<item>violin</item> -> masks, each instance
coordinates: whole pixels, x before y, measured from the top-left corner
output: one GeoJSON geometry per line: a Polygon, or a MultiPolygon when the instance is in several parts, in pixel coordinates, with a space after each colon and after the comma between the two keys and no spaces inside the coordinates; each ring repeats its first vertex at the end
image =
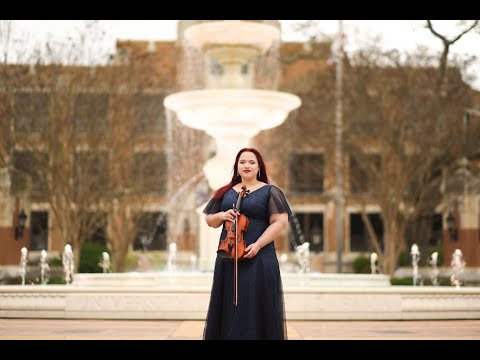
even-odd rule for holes
{"type": "Polygon", "coordinates": [[[234,222],[228,221],[226,222],[225,226],[227,233],[226,237],[221,241],[218,247],[217,253],[220,258],[231,260],[241,260],[245,255],[246,244],[244,238],[244,233],[248,226],[249,221],[247,217],[239,212],[242,200],[249,192],[244,184],[237,200],[237,204],[232,205],[236,215],[234,222]]]}
{"type": "Polygon", "coordinates": [[[233,204],[233,208],[235,211],[235,218],[234,222],[227,221],[225,225],[227,233],[226,237],[220,242],[217,252],[218,256],[221,258],[234,260],[234,291],[233,295],[234,297],[233,302],[236,306],[238,302],[238,261],[244,258],[245,254],[246,244],[244,238],[244,234],[248,226],[249,221],[247,217],[239,212],[242,200],[249,192],[244,184],[237,200],[237,205],[233,204]]]}

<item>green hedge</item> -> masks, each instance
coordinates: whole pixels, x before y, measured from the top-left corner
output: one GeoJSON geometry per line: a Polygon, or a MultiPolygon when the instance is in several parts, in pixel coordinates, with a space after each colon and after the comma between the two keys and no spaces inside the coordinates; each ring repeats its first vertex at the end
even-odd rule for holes
{"type": "Polygon", "coordinates": [[[352,264],[352,268],[354,273],[361,274],[367,274],[371,273],[370,262],[370,258],[366,256],[361,255],[361,256],[356,257],[352,264]]]}
{"type": "Polygon", "coordinates": [[[102,252],[109,252],[107,248],[103,245],[92,243],[85,243],[82,247],[80,254],[80,261],[78,271],[80,273],[100,273],[104,271],[99,264],[102,259],[102,252]]]}
{"type": "MultiPolygon", "coordinates": [[[[390,281],[391,285],[396,285],[413,286],[413,278],[391,278],[390,281]]],[[[439,278],[439,286],[451,286],[450,282],[448,278],[439,278]]],[[[423,286],[432,286],[431,279],[428,278],[423,280],[423,286]]]]}
{"type": "Polygon", "coordinates": [[[49,263],[48,261],[50,267],[63,267],[63,263],[61,258],[60,257],[56,257],[51,259],[50,258],[49,263]]]}

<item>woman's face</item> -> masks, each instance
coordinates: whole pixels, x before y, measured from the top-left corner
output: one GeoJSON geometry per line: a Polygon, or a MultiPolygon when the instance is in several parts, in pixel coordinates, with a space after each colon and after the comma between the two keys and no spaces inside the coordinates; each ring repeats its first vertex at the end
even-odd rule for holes
{"type": "Polygon", "coordinates": [[[247,180],[251,180],[256,178],[259,170],[259,165],[256,156],[253,152],[245,151],[240,156],[237,166],[238,172],[243,179],[247,180]]]}

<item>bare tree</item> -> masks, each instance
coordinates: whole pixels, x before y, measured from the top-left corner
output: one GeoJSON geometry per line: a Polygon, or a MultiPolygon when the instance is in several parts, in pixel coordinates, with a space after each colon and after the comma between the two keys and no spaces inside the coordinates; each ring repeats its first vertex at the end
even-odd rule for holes
{"type": "Polygon", "coordinates": [[[438,71],[436,83],[435,88],[438,95],[441,91],[442,85],[446,75],[447,66],[450,47],[460,40],[464,35],[471,32],[476,28],[478,29],[479,20],[475,20],[470,24],[465,25],[461,24],[464,28],[463,30],[459,30],[459,33],[450,39],[448,39],[446,35],[442,35],[440,32],[435,29],[433,24],[431,20],[427,20],[426,26],[434,36],[440,39],[442,43],[443,49],[439,61],[438,71]]]}
{"type": "Polygon", "coordinates": [[[9,57],[11,50],[13,40],[12,37],[12,20],[0,20],[0,42],[1,56],[2,56],[1,60],[4,64],[8,63],[9,57]]]}
{"type": "Polygon", "coordinates": [[[371,181],[367,196],[375,200],[380,207],[384,228],[384,239],[383,265],[386,272],[392,275],[400,251],[406,248],[404,235],[407,228],[415,218],[428,212],[432,213],[436,206],[441,202],[440,187],[442,168],[452,163],[462,150],[463,139],[461,123],[465,109],[469,106],[468,87],[464,84],[458,71],[452,68],[447,75],[448,85],[446,89],[450,96],[441,99],[435,96],[433,82],[435,69],[421,68],[418,57],[413,56],[404,63],[400,62],[396,54],[387,54],[386,58],[369,49],[357,57],[357,64],[348,77],[350,82],[347,86],[347,127],[345,131],[347,151],[371,181]],[[378,155],[380,160],[377,166],[368,153],[378,155]],[[383,63],[376,63],[371,60],[376,59],[383,63]]]}
{"type": "MultiPolygon", "coordinates": [[[[357,173],[350,173],[349,198],[363,209],[362,214],[373,248],[381,255],[384,271],[390,274],[394,272],[400,250],[405,249],[405,231],[416,218],[428,212],[432,213],[441,200],[440,186],[442,170],[452,165],[455,159],[464,152],[461,122],[466,109],[473,106],[471,91],[462,78],[462,66],[461,59],[453,66],[446,67],[441,78],[442,69],[431,66],[433,57],[421,52],[403,56],[396,51],[381,51],[378,46],[371,46],[346,57],[344,92],[344,133],[345,165],[352,172],[351,162],[356,163],[357,173]],[[379,205],[383,222],[383,249],[364,210],[368,203],[379,205]],[[435,90],[440,77],[442,85],[441,97],[435,90]]],[[[311,55],[299,48],[303,56],[288,56],[286,64],[302,64],[302,70],[296,70],[300,75],[305,74],[304,80],[287,88],[291,90],[305,88],[304,104],[312,103],[312,111],[306,116],[307,108],[295,119],[300,137],[291,136],[291,149],[321,149],[327,156],[332,155],[333,93],[333,69],[321,64],[314,66],[314,61],[328,61],[318,47],[309,50],[311,55]],[[304,136],[307,142],[301,144],[298,140],[304,136]]]]}
{"type": "MultiPolygon", "coordinates": [[[[161,136],[142,136],[136,130],[139,107],[150,114],[161,108],[162,98],[157,96],[147,103],[136,106],[136,99],[141,97],[147,87],[151,89],[159,85],[152,84],[152,65],[138,66],[134,63],[102,66],[92,64],[91,54],[73,38],[65,43],[50,42],[40,51],[36,53],[39,57],[32,65],[2,65],[0,74],[2,81],[1,125],[0,150],[2,166],[9,163],[17,176],[12,183],[21,184],[19,175],[23,175],[32,184],[31,199],[48,203],[52,216],[51,225],[52,233],[59,236],[60,244],[72,244],[75,256],[75,264],[78,270],[80,252],[84,242],[101,229],[106,232],[107,244],[111,251],[114,269],[123,271],[127,252],[136,236],[138,216],[146,203],[144,180],[138,179],[134,153],[138,147],[160,153],[162,148],[161,136]]],[[[89,22],[86,32],[79,34],[85,45],[93,46],[100,42],[102,33],[89,22]]],[[[165,164],[160,168],[154,156],[150,156],[151,163],[141,168],[154,174],[165,173],[165,164]]],[[[153,121],[161,117],[161,113],[154,114],[153,121]]],[[[163,194],[165,186],[160,185],[159,194],[163,194]]],[[[144,128],[144,134],[152,128],[144,128]]]]}

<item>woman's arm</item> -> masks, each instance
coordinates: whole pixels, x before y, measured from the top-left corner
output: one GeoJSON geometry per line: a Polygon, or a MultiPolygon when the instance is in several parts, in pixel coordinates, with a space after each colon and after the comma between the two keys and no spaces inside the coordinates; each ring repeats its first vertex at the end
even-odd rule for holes
{"type": "Polygon", "coordinates": [[[287,225],[288,223],[288,213],[283,213],[281,214],[274,214],[270,216],[270,224],[261,236],[257,240],[256,242],[249,245],[246,249],[248,253],[243,257],[248,258],[255,257],[259,250],[274,240],[287,225]]]}
{"type": "Polygon", "coordinates": [[[224,212],[223,211],[213,214],[207,214],[205,217],[206,222],[209,227],[217,228],[221,226],[224,222],[225,221],[232,221],[232,223],[235,219],[235,213],[233,209],[230,209],[224,212]]]}

